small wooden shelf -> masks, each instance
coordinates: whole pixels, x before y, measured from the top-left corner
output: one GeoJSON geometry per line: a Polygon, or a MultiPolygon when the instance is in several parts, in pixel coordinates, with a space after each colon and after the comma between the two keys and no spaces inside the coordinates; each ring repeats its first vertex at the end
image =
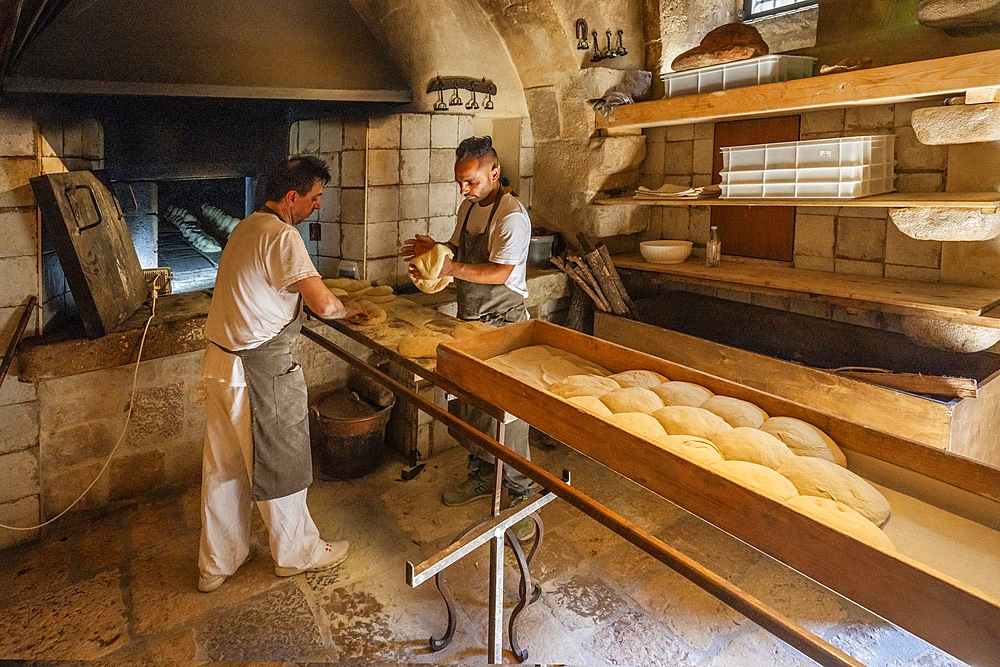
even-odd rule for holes
{"type": "Polygon", "coordinates": [[[853,207],[920,208],[946,208],[978,210],[987,213],[996,213],[1000,206],[1000,192],[968,193],[895,193],[876,195],[860,198],[793,199],[765,198],[738,198],[724,199],[720,198],[698,199],[639,199],[632,197],[620,197],[593,200],[592,204],[603,205],[634,205],[679,207],[690,206],[746,206],[853,207]]]}
{"type": "Polygon", "coordinates": [[[691,260],[678,264],[659,264],[646,262],[638,253],[613,256],[614,264],[620,269],[640,271],[657,274],[674,281],[800,298],[808,298],[850,307],[860,307],[894,313],[961,322],[1000,329],[1000,318],[991,309],[1000,304],[1000,287],[981,287],[936,283],[924,283],[877,277],[849,275],[746,262],[723,261],[719,267],[705,267],[703,260],[691,260]]]}
{"type": "Polygon", "coordinates": [[[1000,49],[783,82],[753,86],[711,93],[644,102],[616,107],[611,118],[597,114],[596,122],[597,129],[627,129],[688,124],[727,119],[781,115],[814,110],[877,104],[889,104],[923,98],[962,94],[969,89],[1000,86],[1000,49]]]}

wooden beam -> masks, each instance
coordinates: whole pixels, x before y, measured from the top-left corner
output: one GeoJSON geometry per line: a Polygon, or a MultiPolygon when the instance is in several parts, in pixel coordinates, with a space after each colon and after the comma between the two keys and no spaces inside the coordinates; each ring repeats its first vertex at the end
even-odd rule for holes
{"type": "Polygon", "coordinates": [[[597,129],[636,127],[650,127],[696,123],[741,117],[781,115],[812,110],[876,104],[888,104],[930,97],[962,94],[973,89],[1000,86],[1000,49],[981,52],[769,84],[753,86],[724,91],[618,106],[610,119],[596,113],[597,129]]]}

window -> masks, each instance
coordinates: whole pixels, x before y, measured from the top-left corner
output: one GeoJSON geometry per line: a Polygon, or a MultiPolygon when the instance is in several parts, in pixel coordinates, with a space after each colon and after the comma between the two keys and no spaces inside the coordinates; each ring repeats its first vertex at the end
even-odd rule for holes
{"type": "Polygon", "coordinates": [[[743,8],[740,14],[740,18],[745,21],[774,15],[788,11],[818,6],[818,0],[743,0],[743,8]]]}

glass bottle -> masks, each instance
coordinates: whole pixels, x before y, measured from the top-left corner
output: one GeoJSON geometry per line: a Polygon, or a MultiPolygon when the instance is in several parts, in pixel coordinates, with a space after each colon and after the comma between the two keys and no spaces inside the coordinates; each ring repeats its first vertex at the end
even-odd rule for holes
{"type": "Polygon", "coordinates": [[[719,238],[718,230],[717,226],[711,226],[709,239],[706,245],[706,267],[712,267],[719,266],[721,262],[721,242],[719,238]]]}

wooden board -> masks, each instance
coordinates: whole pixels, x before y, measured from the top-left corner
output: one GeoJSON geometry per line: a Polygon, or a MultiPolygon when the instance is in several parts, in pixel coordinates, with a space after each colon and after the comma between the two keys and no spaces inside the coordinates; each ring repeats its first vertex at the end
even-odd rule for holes
{"type": "MultiPolygon", "coordinates": [[[[975,318],[1000,303],[1000,289],[938,283],[926,283],[877,277],[840,274],[766,265],[723,261],[719,267],[706,267],[703,260],[693,259],[677,264],[661,264],[646,262],[638,253],[614,256],[615,265],[620,269],[631,269],[669,276],[673,280],[716,286],[753,287],[754,293],[767,290],[785,295],[808,295],[826,300],[853,301],[883,306],[883,310],[926,317],[954,316],[975,318]]],[[[1000,327],[1000,319],[994,323],[982,322],[984,326],[1000,327]]]]}
{"type": "MultiPolygon", "coordinates": [[[[870,439],[887,446],[920,446],[822,415],[791,402],[545,322],[529,321],[470,339],[443,345],[439,352],[438,370],[461,386],[660,495],[959,658],[975,664],[1000,666],[1000,602],[900,554],[883,553],[663,450],[568,403],[486,366],[483,360],[529,345],[546,343],[618,371],[643,367],[677,379],[699,382],[714,391],[755,402],[771,414],[785,414],[811,420],[848,448],[870,439]]],[[[968,475],[980,477],[982,485],[1000,489],[1000,471],[952,456],[968,475]]],[[[941,452],[920,448],[940,457],[941,452]]]]}
{"type": "MultiPolygon", "coordinates": [[[[711,224],[717,227],[723,250],[728,254],[739,256],[782,261],[792,261],[796,210],[786,207],[748,207],[744,208],[711,208],[711,224]]],[[[799,115],[773,118],[740,120],[716,123],[714,129],[713,168],[712,183],[722,183],[720,175],[723,165],[721,148],[756,144],[795,141],[799,139],[800,119],[799,115]]]]}
{"type": "Polygon", "coordinates": [[[597,199],[591,203],[599,205],[693,206],[766,207],[876,207],[899,208],[951,208],[977,210],[993,215],[1000,207],[1000,193],[995,192],[975,193],[943,193],[891,193],[858,198],[796,198],[792,199],[774,198],[650,199],[640,199],[632,197],[624,197],[597,199]]]}
{"type": "Polygon", "coordinates": [[[147,296],[147,285],[122,212],[112,193],[91,171],[75,171],[39,176],[31,179],[31,186],[41,211],[45,230],[52,240],[88,336],[93,339],[117,330],[143,303],[147,296]]]}
{"type": "Polygon", "coordinates": [[[941,58],[736,89],[618,106],[611,117],[595,114],[597,128],[636,128],[695,123],[752,116],[780,115],[818,109],[894,103],[916,99],[961,93],[974,88],[997,86],[1000,82],[1000,49],[941,58]]]}

